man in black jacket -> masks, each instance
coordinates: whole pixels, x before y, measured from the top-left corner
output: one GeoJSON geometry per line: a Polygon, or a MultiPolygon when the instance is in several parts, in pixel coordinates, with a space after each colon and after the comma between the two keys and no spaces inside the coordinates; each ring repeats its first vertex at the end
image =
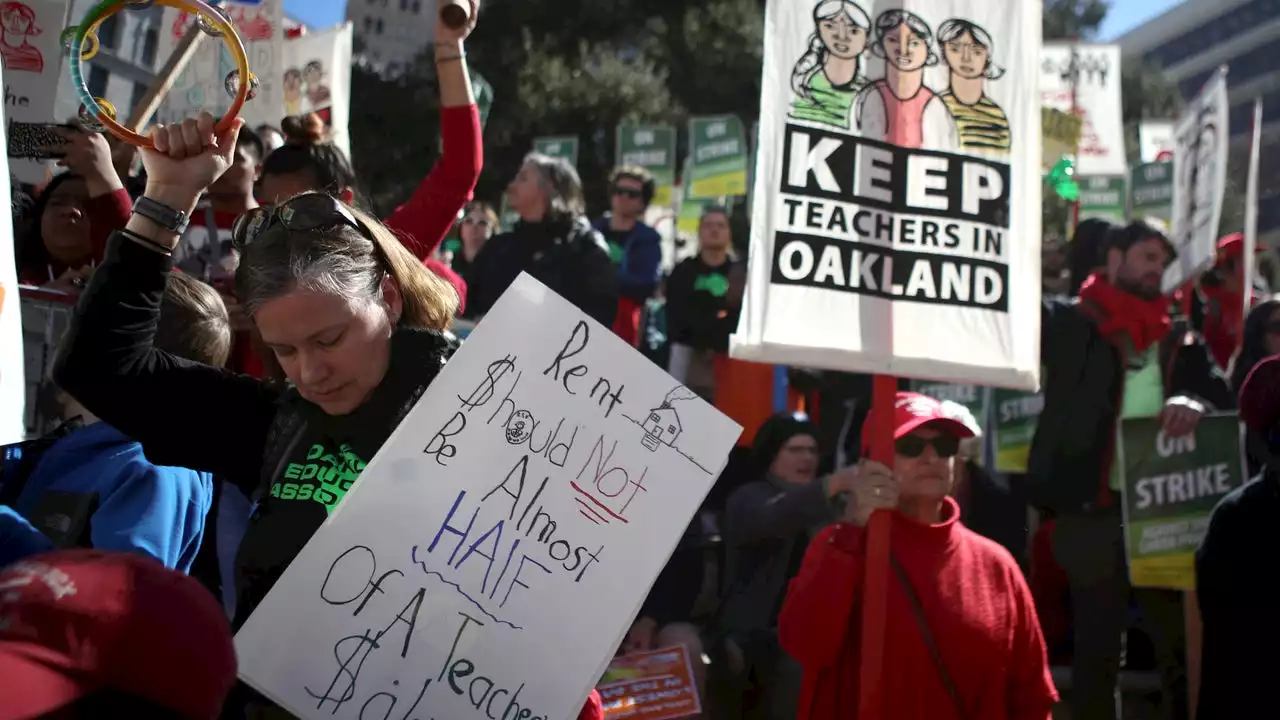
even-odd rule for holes
{"type": "Polygon", "coordinates": [[[1161,417],[1165,434],[1177,436],[1192,432],[1207,407],[1228,404],[1227,390],[1198,337],[1174,326],[1160,288],[1164,271],[1174,261],[1175,251],[1163,233],[1145,223],[1134,222],[1122,228],[1100,223],[1082,224],[1072,245],[1104,247],[1099,270],[1083,281],[1078,298],[1070,301],[1045,300],[1042,323],[1042,356],[1045,405],[1029,457],[1028,492],[1031,504],[1054,511],[1057,517],[1053,538],[1054,555],[1070,581],[1075,637],[1070,700],[1073,717],[1101,720],[1117,717],[1116,684],[1132,597],[1138,601],[1164,673],[1165,718],[1186,718],[1185,669],[1179,651],[1183,622],[1180,593],[1147,589],[1134,593],[1129,583],[1120,506],[1120,469],[1112,463],[1121,417],[1161,417]]]}

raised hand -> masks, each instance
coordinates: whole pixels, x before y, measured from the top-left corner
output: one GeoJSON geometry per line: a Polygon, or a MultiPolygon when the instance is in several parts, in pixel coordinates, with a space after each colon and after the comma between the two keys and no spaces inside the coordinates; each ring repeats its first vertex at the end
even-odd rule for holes
{"type": "Polygon", "coordinates": [[[195,118],[189,118],[178,124],[153,126],[149,134],[154,144],[154,149],[143,148],[142,153],[143,163],[147,172],[148,194],[154,189],[165,189],[169,194],[185,196],[189,193],[192,199],[199,197],[207,187],[227,170],[233,161],[238,134],[245,121],[237,117],[224,132],[215,136],[215,119],[205,111],[195,118]]]}

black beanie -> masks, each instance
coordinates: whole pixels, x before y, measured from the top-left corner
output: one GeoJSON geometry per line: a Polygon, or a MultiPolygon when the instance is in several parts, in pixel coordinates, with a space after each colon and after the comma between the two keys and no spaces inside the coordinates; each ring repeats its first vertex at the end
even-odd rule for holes
{"type": "Polygon", "coordinates": [[[809,435],[817,438],[817,428],[803,413],[778,413],[767,419],[756,433],[752,449],[752,459],[755,472],[761,475],[768,471],[777,455],[789,440],[798,435],[809,435]]]}

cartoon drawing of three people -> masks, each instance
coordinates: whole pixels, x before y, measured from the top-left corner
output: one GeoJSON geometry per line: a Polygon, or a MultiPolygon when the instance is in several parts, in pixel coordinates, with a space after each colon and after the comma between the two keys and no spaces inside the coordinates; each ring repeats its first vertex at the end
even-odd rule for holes
{"type": "Polygon", "coordinates": [[[1002,108],[985,93],[985,81],[999,79],[1005,71],[993,61],[994,41],[988,32],[970,20],[955,18],[943,22],[935,35],[920,15],[900,9],[884,11],[873,23],[866,11],[850,0],[821,0],[813,9],[814,32],[805,51],[792,70],[792,118],[848,129],[854,123],[862,136],[904,147],[1009,152],[1011,139],[1008,120],[1002,108]],[[942,61],[950,72],[949,88],[939,93],[924,84],[924,69],[942,61]],[[871,81],[862,71],[862,57],[868,49],[886,62],[884,77],[871,81]]]}

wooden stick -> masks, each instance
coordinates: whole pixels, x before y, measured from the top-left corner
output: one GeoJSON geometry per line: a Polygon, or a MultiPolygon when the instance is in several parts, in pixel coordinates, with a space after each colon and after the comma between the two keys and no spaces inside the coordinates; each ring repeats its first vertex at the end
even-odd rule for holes
{"type": "Polygon", "coordinates": [[[154,114],[169,91],[198,48],[205,33],[200,30],[198,23],[193,22],[160,72],[153,81],[147,92],[136,106],[132,109],[124,125],[133,131],[141,133],[143,128],[154,114]]]}

